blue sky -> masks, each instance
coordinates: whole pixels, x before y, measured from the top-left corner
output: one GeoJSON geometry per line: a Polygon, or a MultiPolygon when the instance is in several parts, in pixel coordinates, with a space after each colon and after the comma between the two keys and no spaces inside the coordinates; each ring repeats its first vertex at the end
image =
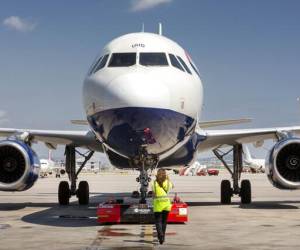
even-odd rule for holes
{"type": "MultiPolygon", "coordinates": [[[[176,41],[189,51],[201,72],[205,95],[205,102],[203,120],[243,117],[252,117],[254,122],[244,127],[263,127],[300,124],[300,106],[296,99],[300,94],[299,56],[300,52],[300,17],[299,13],[300,1],[294,0],[283,1],[279,0],[250,1],[229,0],[225,1],[213,0],[186,1],[182,0],[150,0],[130,1],[93,0],[85,1],[73,0],[47,1],[29,0],[23,1],[1,0],[0,8],[0,126],[8,127],[44,129],[81,129],[81,127],[71,125],[69,120],[84,118],[81,94],[82,83],[86,72],[96,55],[107,42],[116,37],[125,33],[140,31],[143,22],[146,31],[155,32],[159,21],[163,23],[164,35],[176,41]]],[[[36,150],[42,155],[46,155],[45,147],[39,146],[36,150]]],[[[61,155],[61,150],[55,154],[61,155]]]]}

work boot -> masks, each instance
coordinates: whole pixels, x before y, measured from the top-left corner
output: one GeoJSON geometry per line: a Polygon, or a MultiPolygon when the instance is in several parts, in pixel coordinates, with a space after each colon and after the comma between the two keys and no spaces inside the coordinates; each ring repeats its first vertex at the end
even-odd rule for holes
{"type": "Polygon", "coordinates": [[[158,239],[160,244],[163,244],[164,240],[164,239],[163,235],[158,235],[158,239]]]}

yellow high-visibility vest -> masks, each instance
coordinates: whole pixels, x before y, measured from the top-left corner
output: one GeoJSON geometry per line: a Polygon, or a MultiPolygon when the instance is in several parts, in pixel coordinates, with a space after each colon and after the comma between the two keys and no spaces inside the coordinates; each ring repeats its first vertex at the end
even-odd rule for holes
{"type": "Polygon", "coordinates": [[[169,180],[165,180],[162,185],[162,187],[159,185],[157,181],[154,181],[152,185],[153,195],[153,210],[154,212],[171,211],[172,204],[171,203],[170,199],[167,195],[170,190],[171,190],[173,186],[171,182],[169,180]]]}

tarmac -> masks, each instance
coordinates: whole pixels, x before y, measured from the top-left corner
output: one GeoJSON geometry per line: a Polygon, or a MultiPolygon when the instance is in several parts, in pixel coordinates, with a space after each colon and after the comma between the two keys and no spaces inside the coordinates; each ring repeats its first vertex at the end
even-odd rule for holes
{"type": "Polygon", "coordinates": [[[269,182],[264,174],[243,174],[243,178],[251,179],[253,193],[252,194],[253,202],[249,205],[240,205],[238,197],[234,198],[232,205],[220,205],[220,183],[222,179],[230,177],[223,171],[219,176],[170,176],[175,185],[173,193],[177,192],[181,199],[189,204],[189,221],[185,224],[168,224],[166,242],[162,245],[158,245],[154,225],[99,225],[96,221],[96,208],[99,203],[111,198],[126,197],[130,196],[131,192],[138,189],[138,185],[135,180],[137,173],[121,174],[81,174],[80,179],[89,181],[91,196],[89,206],[79,206],[77,201],[73,197],[69,206],[58,206],[57,201],[57,190],[59,181],[66,178],[57,179],[52,177],[39,179],[32,189],[24,192],[0,192],[0,249],[81,249],[85,250],[112,249],[116,250],[137,249],[222,249],[230,250],[241,249],[300,249],[300,191],[284,191],[274,188],[269,182]]]}

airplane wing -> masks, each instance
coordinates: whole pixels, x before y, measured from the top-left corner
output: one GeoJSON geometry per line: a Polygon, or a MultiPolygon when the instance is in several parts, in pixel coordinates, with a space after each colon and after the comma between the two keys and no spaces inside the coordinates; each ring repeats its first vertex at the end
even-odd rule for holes
{"type": "Polygon", "coordinates": [[[247,129],[215,130],[204,130],[198,129],[197,133],[203,141],[200,143],[199,148],[200,151],[203,151],[220,147],[229,146],[238,143],[242,144],[247,143],[254,143],[257,145],[262,145],[265,140],[272,139],[278,139],[278,134],[281,132],[285,132],[294,133],[300,135],[300,126],[295,126],[291,127],[287,127],[267,128],[247,129]]]}
{"type": "Polygon", "coordinates": [[[34,142],[43,142],[50,148],[55,149],[57,145],[73,145],[77,147],[84,147],[94,151],[103,152],[102,144],[95,138],[94,134],[90,131],[69,131],[47,130],[40,130],[20,129],[4,128],[0,128],[0,137],[7,137],[15,135],[18,136],[29,136],[30,140],[34,142]]]}

